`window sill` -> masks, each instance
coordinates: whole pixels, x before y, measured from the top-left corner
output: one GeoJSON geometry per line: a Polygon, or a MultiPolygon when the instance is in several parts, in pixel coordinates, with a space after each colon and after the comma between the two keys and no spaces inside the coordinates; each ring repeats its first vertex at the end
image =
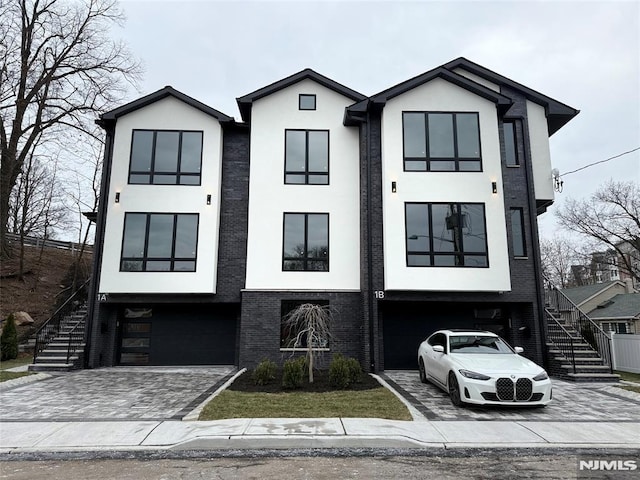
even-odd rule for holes
{"type": "Polygon", "coordinates": [[[507,168],[520,168],[520,165],[506,165],[507,168]]]}
{"type": "Polygon", "coordinates": [[[530,258],[527,256],[514,256],[514,259],[517,260],[527,260],[530,258]]]}
{"type": "MultiPolygon", "coordinates": [[[[309,350],[305,347],[301,348],[280,348],[281,353],[282,352],[305,352],[309,350]]],[[[321,352],[326,352],[330,351],[330,348],[312,348],[312,351],[321,352]]]]}

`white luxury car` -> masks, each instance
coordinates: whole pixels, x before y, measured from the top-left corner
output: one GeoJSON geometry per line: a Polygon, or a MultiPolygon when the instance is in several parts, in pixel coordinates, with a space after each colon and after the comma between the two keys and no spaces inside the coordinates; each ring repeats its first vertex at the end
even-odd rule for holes
{"type": "Polygon", "coordinates": [[[422,342],[418,350],[418,363],[421,381],[425,383],[429,381],[449,393],[452,403],[458,407],[466,404],[543,406],[549,403],[552,397],[552,385],[545,370],[533,362],[519,355],[524,350],[520,347],[513,348],[495,334],[485,331],[461,330],[438,330],[422,342]]]}

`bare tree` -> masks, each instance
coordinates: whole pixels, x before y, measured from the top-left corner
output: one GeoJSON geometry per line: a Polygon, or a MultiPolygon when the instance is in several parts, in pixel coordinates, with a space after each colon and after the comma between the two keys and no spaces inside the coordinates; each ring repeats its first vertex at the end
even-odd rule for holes
{"type": "Polygon", "coordinates": [[[554,285],[563,288],[567,287],[572,266],[575,262],[575,251],[574,246],[568,238],[559,234],[555,234],[551,239],[542,238],[540,242],[542,267],[545,275],[554,285]]]}
{"type": "Polygon", "coordinates": [[[330,306],[305,303],[297,307],[284,317],[284,323],[285,327],[291,334],[291,338],[286,346],[289,348],[306,348],[306,353],[308,369],[308,375],[309,383],[313,383],[314,356],[317,349],[329,347],[328,346],[331,335],[330,328],[334,314],[330,306]]]}
{"type": "Polygon", "coordinates": [[[581,239],[578,240],[557,232],[550,238],[541,238],[540,242],[542,266],[544,275],[551,281],[553,285],[564,288],[581,285],[583,282],[583,278],[590,277],[591,252],[593,251],[593,246],[591,242],[587,242],[581,239]]]}
{"type": "Polygon", "coordinates": [[[50,238],[53,229],[64,224],[67,216],[67,212],[61,200],[61,194],[58,182],[57,168],[58,164],[56,158],[44,163],[41,158],[32,153],[27,157],[12,193],[9,208],[8,230],[19,236],[20,242],[18,278],[22,279],[24,272],[25,236],[38,236],[45,239],[50,238]]]}
{"type": "MultiPolygon", "coordinates": [[[[71,203],[70,210],[73,210],[76,216],[77,242],[79,246],[74,252],[74,270],[72,284],[72,292],[76,289],[81,281],[87,276],[83,274],[84,256],[91,236],[93,224],[84,214],[88,212],[96,212],[98,208],[100,187],[100,176],[102,169],[102,162],[104,147],[104,142],[95,140],[77,145],[74,151],[76,158],[83,158],[83,163],[70,171],[71,177],[67,183],[66,194],[71,203]]],[[[98,137],[97,133],[94,137],[98,137]]]]}
{"type": "Polygon", "coordinates": [[[63,128],[85,132],[98,111],[104,111],[125,95],[124,81],[135,82],[140,75],[140,67],[131,57],[123,43],[109,37],[110,26],[121,24],[123,16],[115,0],[0,0],[0,121],[0,257],[7,257],[11,253],[6,237],[10,196],[25,161],[34,151],[37,139],[45,132],[60,132],[63,128]]]}
{"type": "Polygon", "coordinates": [[[584,237],[597,242],[601,245],[603,250],[613,250],[618,255],[619,269],[640,282],[640,187],[635,181],[621,182],[609,181],[600,188],[587,200],[568,200],[563,207],[556,212],[557,217],[564,228],[579,233],[584,237]]]}

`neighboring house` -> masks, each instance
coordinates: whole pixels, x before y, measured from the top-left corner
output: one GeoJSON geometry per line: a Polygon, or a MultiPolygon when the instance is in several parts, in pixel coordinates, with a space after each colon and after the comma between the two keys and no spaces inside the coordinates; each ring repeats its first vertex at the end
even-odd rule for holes
{"type": "Polygon", "coordinates": [[[591,255],[591,269],[592,281],[595,283],[600,283],[620,280],[620,272],[618,268],[618,261],[616,252],[612,249],[602,252],[593,252],[591,255]]]}
{"type": "MultiPolygon", "coordinates": [[[[640,289],[640,280],[637,278],[640,273],[640,244],[633,245],[629,242],[622,242],[616,245],[618,252],[618,257],[617,261],[620,271],[620,279],[624,281],[629,279],[632,281],[634,289],[640,289]]],[[[639,238],[636,242],[640,242],[639,238]]]]}
{"type": "Polygon", "coordinates": [[[640,333],[637,323],[640,316],[640,295],[633,288],[629,279],[625,282],[619,281],[613,281],[561,290],[579,309],[602,327],[606,331],[613,331],[617,333],[640,333]]]}
{"type": "Polygon", "coordinates": [[[303,301],[330,306],[337,312],[329,341],[317,348],[358,358],[368,370],[415,367],[416,347],[428,334],[442,327],[483,328],[501,332],[511,343],[524,346],[529,357],[542,363],[544,350],[543,297],[536,217],[554,202],[548,138],[579,113],[572,108],[465,59],[460,58],[369,97],[307,69],[237,99],[241,122],[168,87],[103,115],[99,121],[107,134],[100,209],[98,213],[93,291],[96,301],[91,305],[87,366],[122,365],[230,364],[252,367],[265,357],[281,362],[297,350],[288,342],[295,333],[281,323],[283,317],[303,301]]]}
{"type": "Polygon", "coordinates": [[[588,312],[588,316],[600,324],[604,331],[626,334],[640,334],[640,294],[636,293],[627,293],[617,295],[599,305],[593,310],[588,312]]]}

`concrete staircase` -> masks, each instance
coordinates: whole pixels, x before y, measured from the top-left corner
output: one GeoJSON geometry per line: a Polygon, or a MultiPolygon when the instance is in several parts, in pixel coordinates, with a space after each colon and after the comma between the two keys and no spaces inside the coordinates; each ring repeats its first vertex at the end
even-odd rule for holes
{"type": "Polygon", "coordinates": [[[84,337],[85,325],[87,314],[87,303],[78,305],[70,314],[64,316],[60,322],[59,328],[46,345],[39,353],[35,353],[34,359],[34,363],[27,368],[31,371],[45,372],[58,371],[68,371],[82,367],[84,356],[84,352],[85,346],[84,342],[78,343],[76,339],[84,337]],[[71,341],[75,348],[71,355],[67,358],[70,342],[71,341]]]}
{"type": "Polygon", "coordinates": [[[610,372],[610,368],[605,359],[601,358],[599,352],[593,348],[575,328],[567,322],[562,321],[559,312],[551,310],[547,314],[547,326],[549,339],[567,331],[573,341],[575,369],[570,358],[563,354],[559,347],[552,340],[547,343],[549,370],[550,375],[574,382],[619,382],[619,376],[610,372]],[[561,327],[554,321],[553,317],[560,322],[561,327]]]}

